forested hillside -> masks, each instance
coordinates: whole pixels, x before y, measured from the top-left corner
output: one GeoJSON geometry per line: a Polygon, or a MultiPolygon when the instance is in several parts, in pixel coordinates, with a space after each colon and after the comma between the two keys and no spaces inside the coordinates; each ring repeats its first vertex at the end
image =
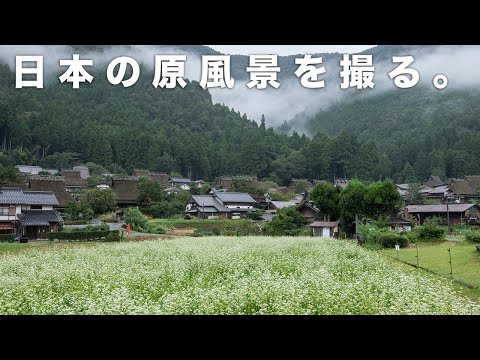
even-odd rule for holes
{"type": "Polygon", "coordinates": [[[388,160],[389,174],[399,181],[408,181],[412,174],[412,167],[416,178],[423,180],[432,174],[442,177],[461,177],[467,174],[480,174],[480,161],[477,154],[480,143],[480,92],[474,89],[456,90],[437,92],[422,87],[405,91],[393,91],[374,96],[363,97],[347,103],[337,104],[319,113],[306,123],[307,131],[314,133],[321,131],[333,137],[344,131],[349,131],[363,139],[373,140],[388,160]]]}
{"type": "MultiPolygon", "coordinates": [[[[285,184],[293,177],[331,180],[335,177],[356,177],[365,181],[391,177],[397,182],[423,180],[431,174],[450,177],[460,177],[467,174],[480,174],[480,164],[476,152],[480,139],[480,92],[474,90],[428,91],[420,87],[404,91],[384,92],[371,96],[358,96],[345,102],[341,101],[307,120],[305,132],[313,136],[286,135],[267,126],[269,114],[265,113],[267,122],[257,123],[235,109],[213,103],[210,93],[192,80],[185,89],[156,89],[151,85],[152,71],[144,68],[138,82],[128,89],[112,85],[105,79],[105,69],[95,67],[88,70],[96,79],[90,84],[82,84],[79,90],[73,90],[71,84],[61,84],[58,79],[50,81],[44,89],[15,89],[14,74],[6,65],[0,64],[0,165],[37,164],[49,168],[68,168],[78,163],[94,162],[118,173],[130,173],[136,167],[155,171],[176,172],[194,179],[213,180],[217,176],[247,174],[285,184]]],[[[244,70],[248,57],[232,56],[232,75],[245,76],[244,70]]],[[[369,51],[380,59],[391,57],[399,48],[381,47],[369,51]]],[[[294,57],[279,58],[283,74],[293,74],[294,57]]],[[[181,50],[214,54],[215,50],[197,46],[183,46],[181,50]]],[[[76,46],[75,51],[92,51],[90,46],[76,46]]]]}

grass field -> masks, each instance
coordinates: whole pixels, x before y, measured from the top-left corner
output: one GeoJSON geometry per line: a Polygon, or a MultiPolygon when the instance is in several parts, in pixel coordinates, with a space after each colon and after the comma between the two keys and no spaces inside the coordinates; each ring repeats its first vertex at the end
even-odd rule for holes
{"type": "Polygon", "coordinates": [[[453,288],[450,282],[431,275],[419,273],[416,269],[406,269],[404,264],[383,258],[381,254],[363,249],[351,242],[314,238],[224,237],[194,238],[187,237],[161,241],[95,244],[95,246],[56,246],[0,255],[0,314],[480,314],[480,304],[470,301],[453,288]]]}
{"type": "MultiPolygon", "coordinates": [[[[480,298],[480,254],[476,249],[475,244],[466,241],[456,242],[445,241],[445,242],[429,244],[425,243],[418,244],[419,264],[420,266],[446,276],[450,276],[450,269],[448,248],[451,252],[453,273],[453,278],[466,283],[479,289],[478,294],[480,298]]],[[[399,251],[399,260],[406,261],[413,264],[417,264],[416,252],[416,248],[404,248],[399,251]]],[[[397,255],[394,249],[381,250],[384,255],[396,258],[397,255]]]]}

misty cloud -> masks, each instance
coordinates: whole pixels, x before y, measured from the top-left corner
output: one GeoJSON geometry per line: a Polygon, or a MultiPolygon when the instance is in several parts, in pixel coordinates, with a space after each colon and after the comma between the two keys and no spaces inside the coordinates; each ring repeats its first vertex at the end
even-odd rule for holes
{"type": "MultiPolygon", "coordinates": [[[[298,78],[292,73],[281,74],[280,81],[281,85],[279,89],[269,88],[262,90],[246,88],[246,79],[237,79],[233,89],[209,89],[214,102],[221,103],[234,108],[242,113],[246,113],[248,117],[259,122],[262,114],[266,116],[268,126],[277,126],[294,118],[299,126],[303,120],[332,104],[351,99],[353,94],[361,92],[363,96],[374,96],[388,90],[409,91],[396,89],[388,74],[398,65],[391,63],[391,56],[386,58],[390,60],[377,61],[375,55],[381,51],[382,46],[364,51],[365,54],[373,53],[374,57],[376,87],[372,90],[340,89],[340,56],[324,58],[324,65],[328,73],[321,75],[326,84],[324,89],[306,89],[302,87],[298,78]]],[[[438,74],[445,74],[450,81],[447,90],[480,86],[480,72],[477,68],[480,58],[480,46],[442,46],[421,48],[417,46],[409,53],[402,51],[392,54],[399,56],[411,55],[416,58],[412,67],[417,69],[420,74],[419,86],[424,85],[432,91],[437,91],[432,84],[433,77],[438,74]]],[[[106,68],[109,62],[119,56],[130,56],[151,71],[154,66],[154,56],[162,54],[187,54],[187,60],[185,68],[187,78],[199,81],[201,73],[201,55],[197,53],[190,53],[171,46],[156,46],[133,45],[129,46],[114,46],[97,51],[79,52],[82,59],[94,59],[94,67],[106,68]]],[[[16,55],[43,55],[45,66],[45,85],[57,80],[63,68],[59,66],[59,59],[69,59],[74,52],[70,46],[24,45],[0,45],[0,61],[7,63],[13,71],[16,55]]],[[[100,80],[107,81],[106,76],[100,80]]]]}

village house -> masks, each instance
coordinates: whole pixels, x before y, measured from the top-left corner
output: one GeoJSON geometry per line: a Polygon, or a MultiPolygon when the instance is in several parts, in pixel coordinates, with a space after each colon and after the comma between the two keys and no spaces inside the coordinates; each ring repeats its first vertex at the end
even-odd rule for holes
{"type": "Polygon", "coordinates": [[[189,191],[190,189],[190,185],[192,182],[192,180],[187,178],[169,178],[168,181],[171,187],[178,187],[183,190],[189,191]]]}
{"type": "Polygon", "coordinates": [[[17,236],[26,236],[29,240],[46,239],[47,233],[58,231],[63,223],[63,220],[54,207],[59,205],[59,204],[53,192],[43,191],[24,191],[19,188],[10,188],[4,187],[0,189],[0,233],[7,234],[13,234],[17,236]]]}
{"type": "Polygon", "coordinates": [[[465,179],[452,179],[449,185],[449,187],[454,198],[460,201],[460,202],[473,201],[480,199],[480,175],[474,176],[465,176],[465,179]]]}
{"type": "Polygon", "coordinates": [[[337,221],[318,221],[309,225],[313,230],[313,236],[315,237],[338,238],[339,232],[339,222],[337,221]]]}
{"type": "Polygon", "coordinates": [[[293,200],[287,201],[271,201],[268,211],[276,213],[279,210],[283,208],[290,207],[294,208],[304,216],[308,220],[317,219],[320,211],[313,205],[310,202],[306,201],[304,197],[299,196],[293,200]]]}
{"type": "Polygon", "coordinates": [[[302,214],[305,219],[310,220],[318,218],[319,213],[319,209],[307,201],[304,200],[296,206],[296,210],[302,214]]]}
{"type": "Polygon", "coordinates": [[[444,185],[446,185],[446,183],[439,178],[441,177],[437,176],[431,175],[429,179],[424,185],[425,187],[429,187],[432,188],[444,185]]]}
{"type": "Polygon", "coordinates": [[[231,219],[237,219],[245,217],[246,213],[256,210],[255,209],[256,202],[249,194],[245,193],[221,192],[213,190],[209,195],[192,195],[188,201],[185,210],[186,214],[192,215],[200,219],[226,218],[231,219]]]}
{"type": "Polygon", "coordinates": [[[68,192],[79,196],[82,190],[87,188],[87,181],[84,177],[83,179],[81,170],[62,170],[61,174],[65,179],[65,187],[68,192]]]}
{"type": "Polygon", "coordinates": [[[135,176],[128,176],[126,177],[113,177],[112,182],[111,189],[115,192],[116,198],[117,206],[122,207],[127,207],[140,205],[140,191],[138,187],[139,181],[139,177],[135,176]]]}
{"type": "Polygon", "coordinates": [[[427,205],[408,205],[405,209],[405,216],[407,219],[409,214],[413,215],[422,225],[427,217],[438,217],[443,219],[446,221],[448,216],[450,220],[450,224],[465,224],[476,223],[478,220],[478,209],[479,205],[475,204],[455,204],[427,205]],[[448,208],[448,214],[446,213],[448,208]]]}
{"type": "Polygon", "coordinates": [[[28,191],[52,192],[57,200],[58,204],[54,207],[61,211],[67,207],[70,202],[76,202],[77,200],[73,197],[71,193],[67,192],[65,184],[65,178],[61,176],[53,176],[31,175],[28,181],[28,191]]]}

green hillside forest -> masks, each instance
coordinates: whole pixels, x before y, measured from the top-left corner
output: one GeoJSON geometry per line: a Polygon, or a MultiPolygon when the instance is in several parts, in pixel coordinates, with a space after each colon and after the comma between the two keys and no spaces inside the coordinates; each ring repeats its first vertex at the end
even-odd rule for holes
{"type": "MultiPolygon", "coordinates": [[[[308,119],[301,128],[293,123],[283,125],[297,129],[298,133],[268,127],[268,113],[257,123],[239,111],[222,104],[214,104],[208,90],[203,90],[196,81],[188,82],[186,88],[156,89],[151,85],[152,71],[142,68],[142,75],[137,83],[129,89],[106,82],[104,69],[94,68],[88,71],[98,80],[72,91],[71,86],[58,81],[47,83],[44,89],[15,89],[15,75],[6,64],[0,64],[0,164],[4,166],[19,164],[37,164],[47,168],[67,168],[79,163],[94,162],[116,173],[129,173],[135,168],[176,173],[196,179],[212,180],[218,176],[248,174],[286,184],[292,177],[331,180],[335,177],[374,180],[388,177],[400,182],[422,181],[432,174],[444,177],[461,177],[468,174],[480,174],[480,159],[475,155],[480,140],[480,92],[475,90],[435,92],[418,87],[407,91],[391,91],[338,103],[308,119]]],[[[245,60],[237,55],[236,64],[245,60]]],[[[198,46],[191,51],[203,51],[198,46]]]]}

